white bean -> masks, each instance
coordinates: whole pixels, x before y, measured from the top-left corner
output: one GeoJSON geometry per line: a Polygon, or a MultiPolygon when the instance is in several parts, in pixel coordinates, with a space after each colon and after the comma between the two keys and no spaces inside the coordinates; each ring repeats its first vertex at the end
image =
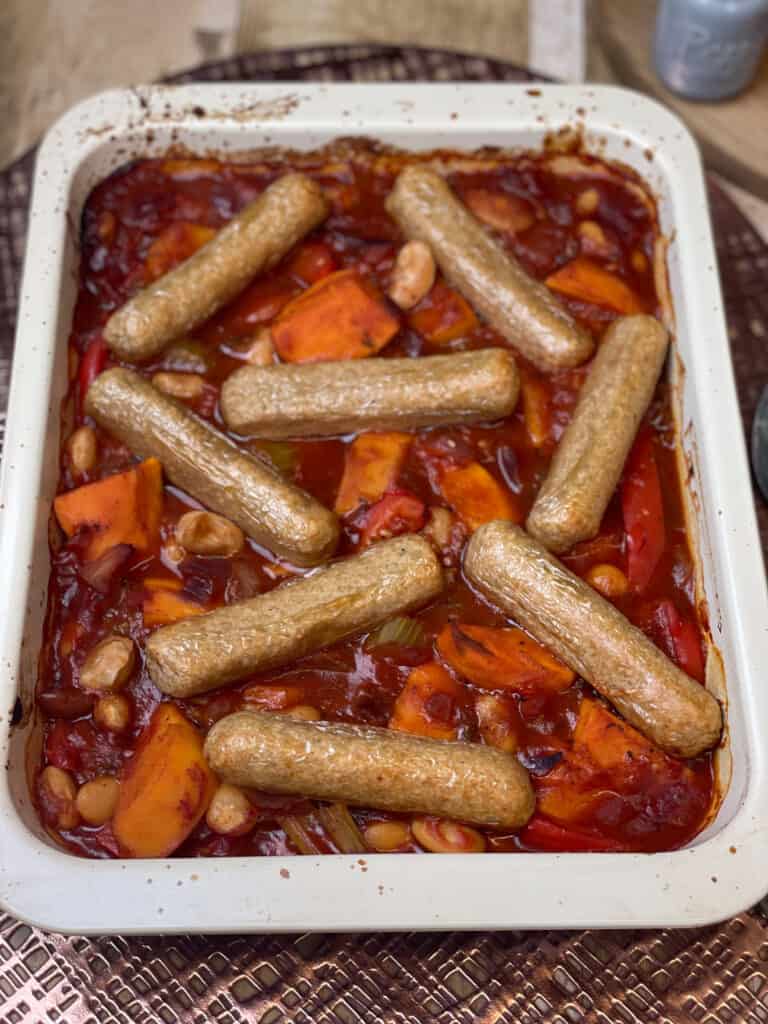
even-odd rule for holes
{"type": "Polygon", "coordinates": [[[241,529],[225,517],[206,511],[191,511],[184,514],[178,522],[175,531],[176,541],[186,550],[195,554],[213,556],[231,556],[240,551],[244,544],[244,535],[241,529]]]}
{"type": "Polygon", "coordinates": [[[403,309],[410,309],[425,297],[433,285],[436,271],[435,261],[428,246],[423,241],[413,240],[406,243],[398,252],[388,295],[396,305],[403,309]]]}
{"type": "Polygon", "coordinates": [[[99,642],[89,652],[80,671],[80,685],[87,689],[96,690],[118,690],[129,680],[135,664],[135,650],[133,641],[129,637],[112,635],[99,642]]]}

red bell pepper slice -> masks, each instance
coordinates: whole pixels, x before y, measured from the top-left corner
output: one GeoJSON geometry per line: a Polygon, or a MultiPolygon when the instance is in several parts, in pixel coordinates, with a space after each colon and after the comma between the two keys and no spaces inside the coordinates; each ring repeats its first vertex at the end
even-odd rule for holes
{"type": "Polygon", "coordinates": [[[619,841],[605,836],[595,830],[560,826],[537,814],[527,824],[518,835],[524,845],[552,852],[621,852],[627,847],[619,841]]]}
{"type": "Polygon", "coordinates": [[[670,599],[663,599],[657,605],[653,616],[659,637],[666,651],[685,673],[703,684],[705,677],[705,667],[699,630],[695,622],[682,616],[674,604],[670,599]]]}
{"type": "Polygon", "coordinates": [[[378,540],[420,530],[424,525],[426,510],[424,503],[410,492],[403,490],[395,490],[386,494],[367,510],[360,536],[360,547],[365,547],[378,540]]]}
{"type": "Polygon", "coordinates": [[[664,550],[666,539],[665,522],[660,480],[653,450],[653,433],[647,428],[641,431],[628,458],[621,493],[622,511],[627,543],[628,580],[635,591],[642,591],[648,586],[664,550]]]}
{"type": "Polygon", "coordinates": [[[78,387],[79,399],[81,407],[91,383],[102,371],[106,364],[108,353],[107,346],[104,337],[100,334],[89,343],[81,360],[78,373],[78,387]]]}

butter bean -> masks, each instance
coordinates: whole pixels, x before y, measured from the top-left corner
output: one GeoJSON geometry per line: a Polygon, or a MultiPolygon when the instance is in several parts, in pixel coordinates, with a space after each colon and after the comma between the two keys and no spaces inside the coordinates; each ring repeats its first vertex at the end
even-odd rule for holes
{"type": "Polygon", "coordinates": [[[233,836],[245,834],[255,824],[256,816],[256,811],[243,790],[234,785],[223,783],[216,790],[207,811],[206,818],[206,823],[211,830],[219,834],[233,836]]]}
{"type": "Polygon", "coordinates": [[[106,694],[100,697],[93,711],[93,717],[97,725],[107,731],[117,733],[125,731],[130,725],[132,714],[131,704],[127,697],[121,694],[106,694]]]}
{"type": "Polygon", "coordinates": [[[191,401],[200,398],[206,385],[203,376],[192,373],[170,372],[161,371],[153,375],[151,382],[155,388],[167,395],[178,399],[191,401]]]}
{"type": "Polygon", "coordinates": [[[408,309],[414,306],[425,297],[430,290],[434,281],[436,270],[435,262],[429,247],[423,242],[415,240],[406,243],[398,252],[388,295],[396,305],[403,309],[408,309]]]}
{"type": "Polygon", "coordinates": [[[241,550],[244,544],[244,535],[241,529],[225,517],[206,511],[191,511],[182,515],[176,527],[175,535],[177,543],[187,550],[195,554],[211,556],[232,556],[241,550]]]}
{"type": "Polygon", "coordinates": [[[100,776],[80,786],[75,802],[76,808],[83,820],[89,825],[96,826],[105,824],[113,816],[119,793],[119,783],[117,779],[111,776],[100,776]]]}
{"type": "Polygon", "coordinates": [[[96,462],[98,451],[98,445],[95,431],[89,426],[80,426],[69,436],[67,443],[67,450],[72,470],[78,475],[82,475],[92,470],[96,462]]]}
{"type": "Polygon", "coordinates": [[[67,830],[75,828],[80,823],[80,816],[76,806],[76,799],[77,791],[75,783],[70,773],[54,765],[49,765],[42,771],[38,781],[38,788],[44,816],[58,829],[67,830]]]}
{"type": "Polygon", "coordinates": [[[87,689],[96,690],[116,690],[125,685],[134,669],[135,661],[135,650],[133,641],[128,637],[112,635],[99,642],[90,650],[80,671],[80,685],[87,689]]]}
{"type": "Polygon", "coordinates": [[[411,841],[411,834],[409,825],[405,822],[399,821],[390,821],[371,824],[364,831],[363,835],[366,845],[378,852],[391,852],[407,846],[411,841]]]}

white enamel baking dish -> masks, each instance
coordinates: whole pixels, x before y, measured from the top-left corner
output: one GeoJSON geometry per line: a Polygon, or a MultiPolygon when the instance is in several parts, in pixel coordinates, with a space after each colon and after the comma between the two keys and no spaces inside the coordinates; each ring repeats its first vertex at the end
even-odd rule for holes
{"type": "MultiPolygon", "coordinates": [[[[71,110],[48,133],[39,153],[18,327],[1,487],[0,705],[7,714],[0,739],[7,768],[0,784],[0,900],[8,912],[53,930],[86,933],[321,931],[686,926],[715,922],[752,905],[768,888],[766,750],[768,731],[768,602],[698,151],[683,125],[665,109],[638,95],[615,88],[499,85],[241,85],[109,91],[71,110]],[[341,135],[366,134],[406,148],[539,147],[547,133],[567,125],[583,125],[587,147],[633,166],[659,196],[663,230],[670,236],[669,273],[677,324],[677,352],[686,371],[678,376],[682,437],[693,473],[691,506],[698,538],[701,581],[727,681],[729,747],[719,758],[726,794],[715,820],[686,850],[649,855],[569,854],[252,858],[143,861],[91,861],[60,851],[41,831],[27,791],[25,759],[36,734],[31,709],[49,566],[46,532],[58,461],[58,410],[66,379],[66,343],[76,289],[78,226],[86,194],[98,181],[128,159],[182,145],[193,151],[241,151],[273,143],[306,150],[341,135]],[[9,726],[18,694],[25,710],[20,725],[9,726]]],[[[711,651],[708,666],[715,669],[720,659],[711,651]]]]}

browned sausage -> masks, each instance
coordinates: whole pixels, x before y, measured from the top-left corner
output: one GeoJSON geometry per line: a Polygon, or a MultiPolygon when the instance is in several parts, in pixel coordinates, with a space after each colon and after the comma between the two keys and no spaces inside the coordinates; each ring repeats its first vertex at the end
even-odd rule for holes
{"type": "Polygon", "coordinates": [[[87,392],[86,411],[103,427],[142,457],[154,456],[159,459],[168,478],[213,511],[222,514],[240,526],[250,537],[276,554],[298,565],[314,565],[327,559],[335,551],[339,528],[336,516],[308,494],[287,481],[269,466],[243,452],[227,438],[173,399],[157,391],[146,379],[127,369],[115,368],[102,373],[93,383],[87,392]]]}
{"type": "Polygon", "coordinates": [[[472,537],[465,552],[464,570],[471,583],[494,604],[508,614],[615,705],[626,719],[666,752],[685,757],[692,757],[717,745],[722,729],[721,707],[708,691],[676,667],[642,632],[632,625],[617,609],[555,559],[541,544],[511,523],[498,520],[481,527],[472,537]]]}
{"type": "Polygon", "coordinates": [[[148,640],[145,648],[150,676],[161,691],[175,697],[190,697],[265,669],[281,665],[427,603],[443,589],[443,576],[438,560],[428,542],[419,535],[408,535],[377,543],[362,554],[339,561],[307,577],[283,585],[263,595],[158,629],[148,640]]]}
{"type": "Polygon", "coordinates": [[[515,757],[486,745],[428,739],[392,730],[358,725],[299,721],[280,715],[241,711],[215,723],[206,740],[205,753],[212,770],[224,781],[269,792],[300,795],[389,811],[425,813],[491,827],[516,829],[528,822],[535,805],[529,777],[515,757]]]}
{"type": "Polygon", "coordinates": [[[131,361],[143,361],[158,353],[169,343],[200,324],[241,291],[255,275],[272,267],[302,238],[327,216],[328,205],[318,185],[302,174],[286,174],[268,187],[263,194],[239,213],[204,246],[181,264],[138,293],[111,316],[104,330],[104,336],[109,346],[120,358],[131,361]]]}
{"type": "Polygon", "coordinates": [[[236,370],[222,386],[221,411],[228,428],[240,434],[269,438],[280,438],[379,430],[408,430],[444,424],[490,421],[509,415],[516,404],[519,387],[518,373],[511,353],[499,348],[422,358],[376,358],[300,365],[250,366],[236,370]]]}
{"type": "Polygon", "coordinates": [[[548,371],[577,366],[589,357],[594,344],[588,333],[577,324],[547,287],[528,275],[514,257],[493,240],[480,223],[454,194],[442,177],[428,167],[413,164],[401,172],[386,202],[386,208],[408,238],[421,240],[429,245],[444,275],[507,340],[543,371],[548,371]]]}
{"type": "Polygon", "coordinates": [[[607,331],[591,367],[571,421],[562,437],[546,477],[527,520],[527,530],[553,552],[563,552],[577,542],[596,536],[609,501],[615,490],[642,417],[652,397],[667,351],[668,336],[663,326],[651,316],[639,315],[620,318],[607,331]]]}

